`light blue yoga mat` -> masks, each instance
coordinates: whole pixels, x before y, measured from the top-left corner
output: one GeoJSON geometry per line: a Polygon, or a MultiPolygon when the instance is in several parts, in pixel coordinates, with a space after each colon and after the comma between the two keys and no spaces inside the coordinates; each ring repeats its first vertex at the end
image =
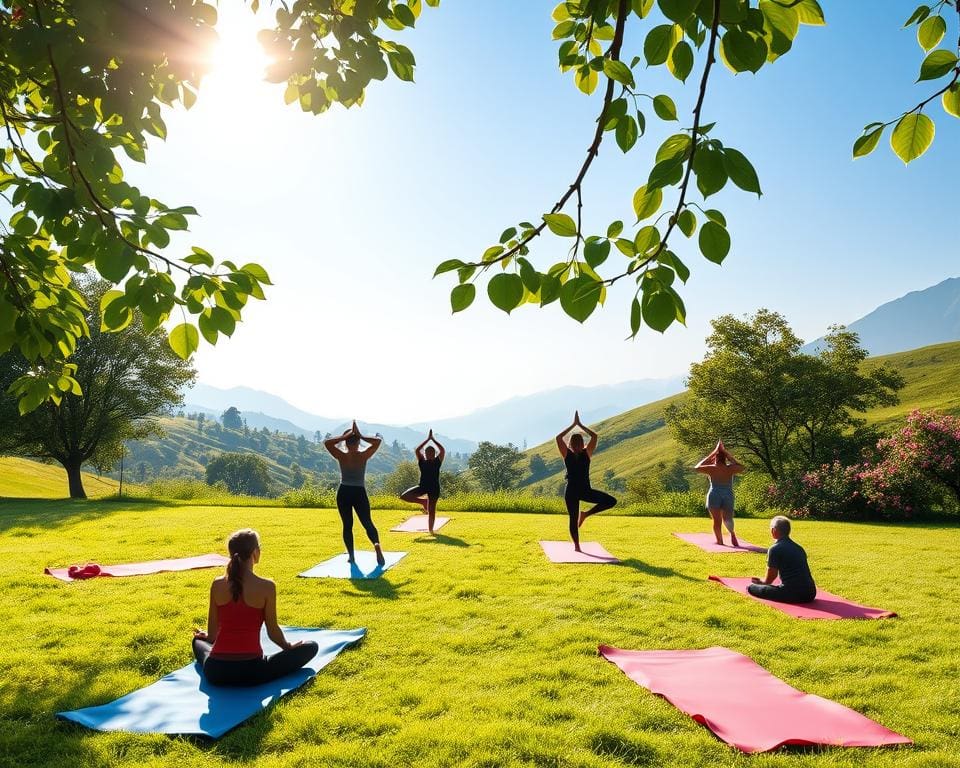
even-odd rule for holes
{"type": "Polygon", "coordinates": [[[408,553],[404,552],[383,552],[385,559],[385,565],[381,566],[377,564],[375,553],[368,551],[355,551],[355,563],[349,563],[347,553],[342,554],[323,562],[299,574],[300,577],[315,578],[323,577],[349,579],[376,579],[385,571],[400,561],[408,553]]]}
{"type": "MultiPolygon", "coordinates": [[[[201,667],[195,661],[146,687],[104,705],[57,713],[58,718],[75,722],[95,730],[140,733],[185,734],[207,736],[216,739],[311,679],[345,648],[360,641],[366,633],[365,628],[343,631],[290,627],[283,627],[285,636],[291,642],[313,640],[319,644],[319,652],[306,666],[296,672],[272,682],[247,688],[220,687],[211,685],[202,675],[201,667]]],[[[280,649],[267,638],[265,630],[261,640],[265,654],[271,655],[280,649]]]]}

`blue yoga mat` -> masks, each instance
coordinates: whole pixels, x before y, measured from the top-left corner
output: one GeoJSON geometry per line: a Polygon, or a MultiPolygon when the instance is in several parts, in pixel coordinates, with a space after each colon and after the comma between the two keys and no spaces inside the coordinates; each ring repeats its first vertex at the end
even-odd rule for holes
{"type": "Polygon", "coordinates": [[[375,553],[368,551],[355,551],[355,563],[350,564],[346,553],[337,556],[321,563],[299,574],[300,577],[315,578],[323,577],[349,579],[376,579],[385,571],[400,561],[408,553],[404,552],[383,552],[386,562],[384,566],[379,566],[376,561],[375,553]]]}
{"type": "MultiPolygon", "coordinates": [[[[318,654],[301,670],[272,682],[248,688],[216,687],[203,678],[200,666],[195,662],[167,675],[155,683],[106,704],[57,714],[58,718],[75,722],[95,730],[140,733],[188,734],[218,738],[312,678],[345,648],[360,641],[367,631],[363,628],[345,631],[284,627],[284,634],[290,642],[313,640],[320,645],[318,654]]],[[[261,639],[264,652],[269,656],[280,649],[267,638],[265,632],[261,639]]]]}

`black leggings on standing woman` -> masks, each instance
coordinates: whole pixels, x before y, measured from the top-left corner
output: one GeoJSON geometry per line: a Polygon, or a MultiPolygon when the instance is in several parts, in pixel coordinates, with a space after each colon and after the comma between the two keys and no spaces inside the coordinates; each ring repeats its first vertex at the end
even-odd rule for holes
{"type": "Polygon", "coordinates": [[[353,522],[353,510],[373,545],[379,544],[379,534],[371,518],[370,503],[364,487],[341,484],[338,489],[336,499],[338,511],[341,518],[343,540],[351,561],[354,557],[353,522]]]}
{"type": "Polygon", "coordinates": [[[318,652],[319,648],[316,642],[308,641],[286,650],[282,650],[272,656],[250,659],[232,660],[209,656],[212,646],[209,641],[194,637],[193,650],[196,660],[202,665],[204,676],[211,684],[221,686],[242,687],[255,686],[281,678],[305,666],[318,652]]]}
{"type": "Polygon", "coordinates": [[[570,487],[568,484],[564,497],[569,518],[569,528],[571,539],[579,547],[579,502],[584,501],[595,505],[588,513],[592,515],[614,507],[617,501],[613,496],[590,487],[584,488],[570,487]]]}

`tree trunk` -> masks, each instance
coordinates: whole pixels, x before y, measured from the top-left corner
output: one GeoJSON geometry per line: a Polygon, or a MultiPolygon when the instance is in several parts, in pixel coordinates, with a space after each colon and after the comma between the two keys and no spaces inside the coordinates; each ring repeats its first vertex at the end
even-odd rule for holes
{"type": "Polygon", "coordinates": [[[70,460],[63,463],[67,473],[70,499],[87,499],[83,486],[81,471],[81,461],[70,460]]]}

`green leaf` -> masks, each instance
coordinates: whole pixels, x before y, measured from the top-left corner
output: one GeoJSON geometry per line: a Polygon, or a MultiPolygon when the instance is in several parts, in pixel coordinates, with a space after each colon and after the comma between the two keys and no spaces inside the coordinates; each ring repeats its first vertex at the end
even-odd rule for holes
{"type": "Polygon", "coordinates": [[[801,24],[817,26],[824,26],[826,23],[823,11],[817,0],[802,0],[794,8],[798,15],[799,20],[801,24]]]}
{"type": "Polygon", "coordinates": [[[546,306],[555,301],[559,298],[562,285],[558,277],[551,274],[545,274],[541,276],[540,297],[540,303],[541,307],[546,306]]]}
{"type": "Polygon", "coordinates": [[[613,222],[608,226],[607,233],[607,238],[614,238],[618,237],[623,230],[623,222],[619,220],[613,222]]]}
{"type": "Polygon", "coordinates": [[[476,291],[475,285],[468,283],[455,286],[451,291],[450,300],[453,314],[462,311],[471,305],[475,299],[476,291]]]}
{"type": "Polygon", "coordinates": [[[685,41],[681,41],[674,47],[669,56],[668,63],[668,68],[675,78],[676,78],[684,83],[692,70],[694,62],[694,57],[692,47],[685,41]]]}
{"type": "Polygon", "coordinates": [[[492,277],[487,286],[488,297],[495,306],[508,314],[522,302],[524,291],[523,282],[519,275],[510,273],[502,273],[492,277]]]}
{"type": "Polygon", "coordinates": [[[210,318],[213,326],[221,333],[229,337],[235,332],[236,321],[230,311],[220,306],[212,307],[210,318]]]}
{"type": "Polygon", "coordinates": [[[943,109],[952,116],[960,118],[960,84],[955,84],[944,93],[941,98],[943,109]]]}
{"type": "Polygon", "coordinates": [[[661,240],[661,236],[659,230],[654,226],[645,226],[638,231],[634,240],[634,246],[637,258],[647,258],[651,252],[660,246],[661,240]]]}
{"type": "Polygon", "coordinates": [[[505,249],[502,245],[495,245],[486,249],[482,255],[481,260],[482,262],[486,263],[494,261],[500,257],[504,253],[505,249]]]}
{"type": "Polygon", "coordinates": [[[945,35],[947,28],[946,22],[941,16],[937,15],[928,18],[919,25],[917,32],[918,43],[926,51],[936,47],[945,35]]]}
{"type": "Polygon", "coordinates": [[[199,333],[196,327],[187,323],[183,323],[173,328],[169,335],[168,341],[171,348],[180,358],[186,360],[199,348],[199,333]]]}
{"type": "Polygon", "coordinates": [[[692,143],[690,136],[684,133],[678,133],[667,138],[658,149],[655,159],[657,163],[667,160],[678,159],[682,161],[686,159],[692,143]]]}
{"type": "Polygon", "coordinates": [[[654,111],[661,119],[666,121],[677,120],[677,112],[675,104],[669,96],[661,94],[653,98],[653,103],[654,111]]]}
{"type": "Polygon", "coordinates": [[[541,284],[541,278],[539,274],[525,257],[518,257],[517,262],[519,266],[519,271],[521,279],[525,287],[531,294],[535,294],[540,290],[541,284]]]}
{"type": "Polygon", "coordinates": [[[711,220],[705,223],[701,228],[699,238],[699,247],[704,256],[710,261],[717,264],[721,264],[729,252],[730,246],[730,236],[725,227],[711,220]]]}
{"type": "Polygon", "coordinates": [[[767,44],[761,36],[751,34],[738,27],[733,27],[726,32],[721,40],[720,52],[722,60],[733,71],[738,73],[748,71],[755,72],[759,70],[767,60],[767,44]]]}
{"type": "Polygon", "coordinates": [[[633,199],[633,206],[638,222],[650,217],[658,211],[662,203],[662,192],[659,188],[655,188],[648,191],[647,185],[643,185],[636,190],[633,199]]]}
{"type": "Polygon", "coordinates": [[[560,303],[565,313],[582,324],[594,311],[599,301],[602,285],[591,277],[585,275],[581,275],[565,282],[560,290],[560,303]]]}
{"type": "Polygon", "coordinates": [[[666,291],[656,291],[650,294],[644,293],[642,305],[642,313],[643,319],[652,329],[662,333],[676,320],[676,307],[672,294],[666,291]]]}
{"type": "Polygon", "coordinates": [[[679,215],[677,219],[677,226],[686,237],[691,237],[696,230],[697,224],[697,220],[695,215],[690,209],[684,209],[679,215]]]}
{"type": "Polygon", "coordinates": [[[958,59],[956,55],[951,52],[944,49],[939,49],[933,51],[927,55],[921,65],[920,72],[917,82],[939,78],[945,75],[949,72],[957,65],[958,59]]]}
{"type": "Polygon", "coordinates": [[[658,4],[665,17],[679,24],[683,24],[693,13],[701,0],[658,0],[658,4]]]}
{"type": "Polygon", "coordinates": [[[207,309],[198,316],[198,323],[200,332],[203,337],[210,345],[216,345],[219,333],[210,317],[210,309],[207,309]]]}
{"type": "Polygon", "coordinates": [[[891,136],[891,147],[904,163],[908,163],[924,154],[934,140],[935,128],[933,121],[925,115],[912,113],[904,116],[897,124],[891,136]]]}
{"type": "Polygon", "coordinates": [[[437,266],[434,273],[434,277],[452,271],[459,269],[465,266],[464,262],[458,259],[449,259],[437,266]]]}
{"type": "Polygon", "coordinates": [[[631,304],[631,313],[630,320],[631,334],[630,338],[634,338],[640,330],[642,321],[642,312],[639,300],[635,297],[631,304]]]}
{"type": "Polygon", "coordinates": [[[638,127],[636,122],[632,116],[627,115],[619,119],[615,131],[615,137],[618,145],[624,153],[628,152],[634,145],[638,138],[638,127]]]}
{"type": "Polygon", "coordinates": [[[499,242],[504,245],[507,243],[517,235],[517,229],[514,227],[510,227],[503,231],[500,237],[499,242]]]}
{"type": "Polygon", "coordinates": [[[677,40],[673,24],[655,26],[647,35],[644,41],[644,55],[648,65],[654,66],[665,63],[671,51],[677,40]]]}
{"type": "Polygon", "coordinates": [[[708,209],[704,212],[708,219],[717,223],[726,228],[726,220],[723,214],[719,210],[713,209],[708,209]]]}
{"type": "Polygon", "coordinates": [[[578,88],[584,93],[588,95],[592,94],[596,88],[599,81],[597,71],[590,67],[585,65],[577,68],[575,75],[575,81],[578,88]]]}
{"type": "Polygon", "coordinates": [[[248,263],[241,266],[240,271],[247,273],[258,282],[265,285],[272,285],[267,272],[262,266],[256,263],[248,263]]]}
{"type": "Polygon", "coordinates": [[[631,87],[635,85],[633,75],[629,67],[621,61],[605,58],[603,61],[603,70],[606,76],[618,82],[631,87]]]}
{"type": "Polygon", "coordinates": [[[762,193],[757,175],[752,165],[744,155],[735,149],[726,148],[723,153],[723,166],[731,181],[745,191],[754,192],[760,197],[762,193]]]}
{"type": "Polygon", "coordinates": [[[883,126],[879,127],[872,131],[861,136],[856,140],[853,149],[853,157],[856,158],[868,155],[875,149],[883,132],[883,126]]]}
{"type": "Polygon", "coordinates": [[[577,228],[573,219],[568,215],[564,213],[549,213],[542,216],[551,232],[562,237],[575,237],[577,234],[577,228]]]}
{"type": "Polygon", "coordinates": [[[702,147],[694,154],[693,165],[693,170],[696,175],[698,189],[705,198],[715,193],[724,187],[728,179],[728,175],[724,165],[723,153],[718,150],[713,150],[702,147]]]}
{"type": "Polygon", "coordinates": [[[922,21],[928,17],[931,11],[930,7],[926,5],[919,5],[914,11],[904,24],[904,28],[905,28],[915,23],[922,21]]]}
{"type": "Polygon", "coordinates": [[[611,249],[611,245],[608,239],[599,239],[587,241],[584,247],[584,258],[589,265],[594,269],[605,261],[609,255],[611,249]]]}

